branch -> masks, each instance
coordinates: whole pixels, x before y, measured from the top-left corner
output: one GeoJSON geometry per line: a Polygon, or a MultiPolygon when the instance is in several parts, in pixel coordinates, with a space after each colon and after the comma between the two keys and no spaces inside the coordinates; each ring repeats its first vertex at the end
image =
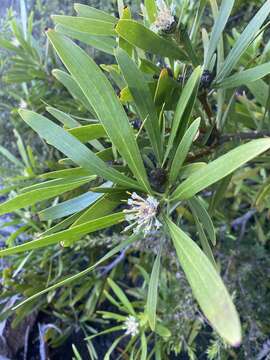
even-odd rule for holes
{"type": "Polygon", "coordinates": [[[242,132],[235,134],[225,134],[221,136],[220,137],[218,140],[218,144],[220,145],[227,142],[237,140],[241,141],[242,140],[248,140],[257,139],[265,137],[270,137],[270,131],[265,131],[257,132],[259,131],[255,131],[253,132],[242,132]]]}

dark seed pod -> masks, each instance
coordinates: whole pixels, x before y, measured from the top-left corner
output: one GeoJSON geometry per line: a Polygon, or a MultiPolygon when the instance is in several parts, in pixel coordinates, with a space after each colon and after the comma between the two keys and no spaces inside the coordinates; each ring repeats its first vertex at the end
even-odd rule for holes
{"type": "Polygon", "coordinates": [[[163,29],[159,31],[161,32],[159,33],[169,35],[175,33],[177,27],[178,21],[177,17],[175,16],[174,15],[174,20],[170,25],[170,26],[165,27],[167,28],[161,28],[163,29]]]}
{"type": "Polygon", "coordinates": [[[150,182],[153,188],[158,191],[161,192],[165,189],[163,189],[165,182],[166,184],[167,176],[167,171],[161,168],[156,168],[150,172],[150,182]]]}
{"type": "Polygon", "coordinates": [[[214,74],[212,73],[208,70],[204,70],[204,71],[201,78],[200,87],[204,89],[209,89],[214,79],[214,74]]]}
{"type": "Polygon", "coordinates": [[[140,119],[134,119],[136,120],[132,121],[132,125],[134,129],[139,130],[141,128],[142,122],[140,119]]]}

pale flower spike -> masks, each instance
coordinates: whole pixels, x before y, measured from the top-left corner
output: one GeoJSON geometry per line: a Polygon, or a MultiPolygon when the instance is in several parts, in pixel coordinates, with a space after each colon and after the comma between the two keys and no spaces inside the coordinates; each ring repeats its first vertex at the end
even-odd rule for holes
{"type": "Polygon", "coordinates": [[[170,32],[170,30],[174,27],[175,23],[175,18],[172,12],[172,9],[169,8],[164,1],[165,0],[157,0],[158,12],[157,17],[153,25],[153,29],[159,32],[159,31],[164,32],[170,32]]]}
{"type": "Polygon", "coordinates": [[[131,222],[131,224],[125,228],[124,232],[132,228],[134,233],[138,233],[142,230],[145,236],[150,233],[152,229],[158,230],[162,225],[157,218],[159,202],[152,196],[147,196],[146,200],[140,196],[134,192],[133,192],[128,200],[128,204],[130,208],[124,211],[126,214],[125,219],[129,222],[131,222]]]}
{"type": "Polygon", "coordinates": [[[135,317],[133,316],[129,316],[124,323],[124,327],[126,330],[125,334],[127,335],[131,335],[133,337],[139,334],[139,324],[135,317]]]}

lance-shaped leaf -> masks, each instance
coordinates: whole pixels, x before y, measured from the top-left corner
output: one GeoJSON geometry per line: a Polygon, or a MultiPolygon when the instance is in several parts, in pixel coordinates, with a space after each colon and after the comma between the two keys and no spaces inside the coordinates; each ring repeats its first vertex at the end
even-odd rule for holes
{"type": "Polygon", "coordinates": [[[123,213],[120,212],[87,222],[85,223],[57,233],[39,238],[35,240],[28,242],[22,244],[11,248],[0,250],[0,257],[11,255],[31,250],[37,249],[62,242],[69,240],[78,240],[83,236],[90,233],[103,229],[124,221],[125,217],[123,213]]]}
{"type": "Polygon", "coordinates": [[[181,168],[185,160],[189,150],[195,137],[198,132],[199,127],[200,123],[200,118],[193,122],[189,128],[186,132],[179,145],[176,151],[171,167],[169,178],[170,183],[173,184],[177,178],[179,174],[181,168]]]}
{"type": "Polygon", "coordinates": [[[89,149],[78,140],[66,131],[43,116],[27,110],[20,110],[20,114],[25,122],[35,131],[50,144],[52,145],[67,156],[73,161],[84,169],[91,171],[95,174],[117,183],[127,186],[132,184],[135,185],[134,181],[121,173],[111,168],[99,158],[89,149]]]}
{"type": "Polygon", "coordinates": [[[108,278],[108,280],[107,280],[110,286],[114,293],[120,301],[121,303],[124,307],[127,312],[133,315],[136,315],[133,307],[131,303],[127,297],[124,292],[112,279],[108,278]]]}
{"type": "Polygon", "coordinates": [[[74,8],[79,17],[92,18],[90,19],[102,20],[108,22],[116,23],[118,19],[104,11],[103,11],[87,5],[76,3],[74,4],[74,8]]]}
{"type": "Polygon", "coordinates": [[[149,52],[158,55],[175,59],[178,59],[182,61],[186,61],[188,60],[186,55],[183,51],[177,44],[172,41],[167,40],[156,34],[152,31],[148,29],[143,25],[136,21],[132,20],[124,20],[119,21],[115,29],[118,34],[132,45],[149,52]]]}
{"type": "Polygon", "coordinates": [[[146,0],[144,1],[148,18],[149,22],[152,23],[155,21],[157,14],[157,5],[155,0],[146,0]]]}
{"type": "Polygon", "coordinates": [[[168,218],[165,218],[181,265],[191,286],[193,293],[205,315],[215,330],[232,346],[238,346],[241,342],[241,327],[238,315],[230,296],[218,273],[210,261],[193,240],[179,228],[168,218]]]}
{"type": "Polygon", "coordinates": [[[77,17],[61,15],[55,15],[51,17],[56,24],[63,25],[72,30],[81,32],[89,35],[104,36],[111,36],[116,35],[114,28],[114,23],[96,19],[92,19],[81,17],[77,17]]]}
{"type": "Polygon", "coordinates": [[[54,69],[52,72],[53,76],[65,87],[75,100],[79,100],[83,105],[83,106],[93,114],[93,110],[89,103],[84,94],[77,83],[76,82],[72,77],[72,76],[64,71],[58,69],[54,69]]]}
{"type": "Polygon", "coordinates": [[[90,124],[92,125],[88,125],[76,127],[68,130],[68,132],[82,142],[85,143],[92,140],[104,137],[108,137],[102,125],[100,124],[90,124]]]}
{"type": "Polygon", "coordinates": [[[264,77],[270,73],[270,62],[263,64],[247,70],[241,72],[224,79],[222,82],[217,84],[217,86],[223,89],[235,88],[240,86],[245,85],[260,79],[264,77]]]}
{"type": "Polygon", "coordinates": [[[115,37],[108,36],[104,36],[90,35],[87,33],[76,30],[73,29],[67,26],[58,24],[55,28],[56,31],[65,35],[73,39],[79,40],[80,41],[99,50],[112,55],[114,54],[114,49],[117,45],[115,37]]]}
{"type": "Polygon", "coordinates": [[[223,0],[221,4],[220,9],[213,28],[208,46],[208,47],[204,64],[205,68],[208,68],[210,64],[212,58],[216,49],[221,36],[224,30],[226,24],[228,20],[233,7],[234,3],[235,0],[223,0]]]}
{"type": "Polygon", "coordinates": [[[59,219],[83,210],[85,209],[92,204],[99,198],[103,195],[97,193],[91,192],[87,192],[83,194],[69,200],[62,202],[61,203],[51,207],[44,210],[39,213],[39,216],[41,220],[52,220],[59,219]]]}
{"type": "Polygon", "coordinates": [[[167,158],[173,145],[183,117],[188,106],[188,105],[192,99],[191,99],[194,94],[194,91],[199,82],[202,70],[200,66],[193,71],[193,72],[183,90],[179,99],[175,113],[171,131],[164,160],[164,163],[167,158]]]}
{"type": "Polygon", "coordinates": [[[97,65],[81,48],[65,37],[51,30],[49,30],[48,36],[56,51],[67,68],[81,89],[98,116],[100,121],[115,147],[123,157],[137,179],[147,192],[151,191],[146,172],[133,130],[130,124],[127,116],[114,91],[113,87],[97,65]]]}
{"type": "Polygon", "coordinates": [[[195,211],[198,218],[202,223],[214,247],[216,244],[216,235],[214,226],[211,218],[200,199],[196,197],[195,197],[189,201],[191,203],[194,210],[195,211]]]}
{"type": "Polygon", "coordinates": [[[1,204],[0,205],[0,215],[33,205],[37,203],[54,197],[77,188],[85,183],[89,182],[90,178],[85,178],[80,180],[76,179],[77,180],[72,180],[68,183],[59,185],[52,186],[48,186],[40,191],[40,188],[34,189],[30,191],[22,193],[11,199],[1,204]]]}
{"type": "Polygon", "coordinates": [[[147,298],[146,309],[147,314],[150,326],[152,331],[154,331],[156,326],[156,313],[158,297],[158,287],[160,271],[161,254],[161,250],[160,250],[155,260],[152,270],[149,285],[147,298]]]}
{"type": "Polygon", "coordinates": [[[156,155],[159,161],[161,160],[161,149],[160,147],[161,143],[158,117],[149,87],[142,72],[138,69],[136,65],[133,61],[123,49],[117,49],[115,55],[116,53],[116,58],[134,101],[136,106],[136,108],[142,121],[146,120],[145,123],[145,127],[149,135],[150,140],[156,155]]]}
{"type": "Polygon", "coordinates": [[[270,12],[270,0],[267,0],[250,22],[237,40],[234,46],[225,60],[223,65],[220,71],[217,75],[216,80],[217,83],[222,81],[224,78],[230,74],[234,67],[238,62],[240,58],[245,51],[248,47],[253,41],[264,22],[267,18],[270,12]]]}
{"type": "Polygon", "coordinates": [[[66,127],[69,128],[74,128],[80,126],[80,123],[76,120],[72,118],[69,114],[64,113],[64,112],[52,107],[46,107],[46,111],[47,111],[52,115],[66,127]]]}
{"type": "Polygon", "coordinates": [[[200,191],[220,180],[228,175],[249,161],[266,151],[270,148],[270,138],[265,138],[252,141],[246,144],[242,145],[213,161],[201,169],[195,172],[179,185],[172,195],[170,200],[179,200],[188,199],[192,197],[200,191]]]}

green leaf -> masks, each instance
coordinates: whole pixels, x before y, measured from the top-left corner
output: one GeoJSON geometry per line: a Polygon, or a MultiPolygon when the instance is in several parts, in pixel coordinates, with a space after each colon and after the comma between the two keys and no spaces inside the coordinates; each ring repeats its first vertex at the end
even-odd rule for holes
{"type": "Polygon", "coordinates": [[[105,21],[108,22],[116,23],[117,21],[117,19],[113,16],[103,11],[87,5],[76,3],[74,4],[74,8],[79,17],[82,17],[105,21]]]}
{"type": "Polygon", "coordinates": [[[203,227],[200,221],[196,209],[197,211],[196,206],[195,208],[190,200],[189,199],[188,203],[193,215],[198,233],[202,248],[204,252],[207,256],[210,261],[215,268],[217,269],[217,266],[213,255],[212,250],[206,235],[203,227]]]}
{"type": "Polygon", "coordinates": [[[99,50],[112,55],[114,54],[114,49],[117,45],[116,38],[114,37],[115,38],[108,36],[96,36],[87,34],[87,33],[74,30],[66,26],[58,24],[55,28],[56,31],[65,35],[73,39],[79,40],[80,41],[99,50]]]}
{"type": "Polygon", "coordinates": [[[0,250],[0,257],[11,255],[31,250],[37,249],[62,242],[63,241],[75,239],[76,240],[87,234],[103,229],[124,221],[125,217],[123,213],[121,212],[117,213],[93,220],[66,230],[61,231],[55,234],[49,235],[11,248],[0,250]]]}
{"type": "Polygon", "coordinates": [[[12,154],[7,149],[0,145],[0,155],[4,156],[7,159],[15,165],[20,168],[24,168],[24,164],[20,161],[12,154]]]}
{"type": "Polygon", "coordinates": [[[216,186],[215,193],[212,195],[208,211],[209,211],[210,214],[213,214],[214,211],[217,207],[221,201],[225,196],[230,183],[231,182],[232,174],[230,174],[217,183],[216,186]]]}
{"type": "Polygon", "coordinates": [[[219,42],[220,38],[221,37],[234,5],[235,0],[223,0],[221,4],[220,9],[213,28],[210,39],[204,63],[204,68],[208,69],[219,42]]]}
{"type": "Polygon", "coordinates": [[[229,75],[239,60],[242,55],[253,41],[264,22],[267,18],[270,12],[270,2],[269,0],[265,2],[265,3],[249,23],[237,40],[234,46],[225,60],[223,65],[220,71],[217,75],[215,83],[221,82],[225,77],[229,75]]]}
{"type": "Polygon", "coordinates": [[[31,296],[14,307],[13,310],[15,310],[24,305],[32,301],[38,297],[47,293],[53,291],[58,288],[64,286],[73,282],[88,274],[92,271],[98,266],[119,252],[126,247],[133,243],[138,237],[138,235],[134,235],[129,238],[125,240],[111,250],[93,265],[80,272],[49,287],[31,296]]]}
{"type": "Polygon", "coordinates": [[[142,121],[146,120],[145,127],[149,135],[150,140],[153,148],[158,160],[161,161],[161,141],[160,134],[158,117],[149,87],[142,72],[138,69],[136,65],[133,61],[124,50],[118,48],[115,53],[116,58],[128,87],[136,105],[136,108],[140,117],[142,121]]]}
{"type": "Polygon", "coordinates": [[[171,196],[171,200],[180,200],[189,199],[202,190],[225,177],[246,163],[270,148],[270,138],[265,138],[252,141],[246,144],[242,145],[213,161],[206,166],[194,173],[178,186],[171,196]]]}
{"type": "Polygon", "coordinates": [[[77,17],[61,15],[55,15],[51,17],[56,24],[63,25],[72,30],[78,31],[89,35],[104,36],[111,36],[116,35],[114,28],[115,24],[111,22],[107,22],[102,20],[86,18],[82,17],[77,17]]]}
{"type": "Polygon", "coordinates": [[[147,345],[147,341],[144,331],[141,336],[141,355],[140,360],[146,360],[147,358],[147,350],[148,352],[147,345]]]}
{"type": "Polygon", "coordinates": [[[150,192],[150,187],[144,166],[135,137],[127,116],[115,93],[113,88],[106,77],[92,59],[79,47],[70,40],[55,32],[50,29],[48,36],[59,56],[85,95],[91,105],[95,110],[105,130],[116,148],[126,161],[135,176],[147,192],[150,192]]]}
{"type": "Polygon", "coordinates": [[[166,150],[164,161],[162,162],[165,162],[169,154],[175,140],[181,122],[189,103],[195,89],[199,82],[201,76],[202,70],[202,69],[199,65],[193,72],[183,90],[179,99],[175,113],[171,132],[167,147],[167,152],[166,150]]]}
{"type": "Polygon", "coordinates": [[[118,34],[127,41],[134,46],[151,53],[158,55],[175,59],[178,59],[182,61],[186,61],[188,60],[186,55],[177,44],[172,41],[166,40],[152,31],[148,29],[143,25],[136,21],[123,19],[118,22],[115,29],[118,34]]]}
{"type": "Polygon", "coordinates": [[[81,125],[80,124],[80,123],[72,118],[71,116],[65,113],[64,112],[52,107],[46,107],[46,111],[50,113],[52,115],[59,121],[64,125],[69,128],[74,128],[81,125]]]}
{"type": "Polygon", "coordinates": [[[148,18],[150,23],[154,23],[156,19],[157,13],[157,8],[156,1],[154,0],[146,0],[144,1],[147,13],[148,18]]]}
{"type": "Polygon", "coordinates": [[[263,64],[247,70],[245,70],[241,72],[224,79],[224,80],[217,84],[218,87],[224,89],[236,88],[240,86],[245,85],[251,82],[253,82],[260,79],[264,77],[270,73],[270,62],[263,64]]]}
{"type": "Polygon", "coordinates": [[[71,159],[77,164],[83,168],[93,172],[95,174],[117,183],[121,184],[124,186],[134,186],[136,183],[131,179],[108,166],[101,160],[89,149],[79,141],[59,126],[50,121],[44,117],[31,111],[25,110],[20,110],[19,112],[25,122],[35,131],[50,144],[52,145],[71,159]]]}
{"type": "Polygon", "coordinates": [[[159,278],[160,270],[161,254],[161,250],[160,250],[155,260],[152,270],[149,285],[147,297],[146,310],[151,330],[155,332],[156,322],[156,314],[158,295],[158,290],[159,278]]]}
{"type": "Polygon", "coordinates": [[[51,207],[44,210],[39,213],[39,216],[41,220],[53,220],[68,216],[77,212],[81,211],[85,209],[92,204],[99,198],[103,195],[101,195],[90,191],[83,194],[74,198],[61,203],[51,207]]]}
{"type": "Polygon", "coordinates": [[[117,297],[125,308],[128,313],[134,316],[136,315],[136,314],[133,307],[131,303],[121,288],[110,278],[107,279],[109,285],[117,297]]]}
{"type": "Polygon", "coordinates": [[[179,228],[167,217],[166,221],[181,265],[186,275],[195,296],[203,312],[215,330],[232,346],[238,346],[241,342],[241,327],[238,315],[230,296],[221,279],[216,270],[206,256],[196,244],[179,228]]]}
{"type": "Polygon", "coordinates": [[[93,175],[93,171],[85,170],[87,169],[83,169],[80,167],[76,167],[78,168],[73,168],[55,171],[47,173],[40,175],[40,178],[45,179],[57,179],[70,177],[71,178],[75,178],[80,177],[89,176],[93,175]]]}
{"type": "Polygon", "coordinates": [[[105,131],[103,126],[100,124],[90,124],[92,125],[88,125],[76,127],[68,130],[68,134],[69,133],[75,137],[80,141],[83,143],[86,143],[92,140],[100,138],[107,137],[107,135],[105,131]]]}
{"type": "Polygon", "coordinates": [[[199,198],[195,197],[189,200],[189,201],[192,207],[198,218],[202,223],[214,247],[216,244],[216,234],[214,226],[211,218],[204,206],[199,198]]]}
{"type": "Polygon", "coordinates": [[[188,177],[193,173],[206,166],[207,164],[203,162],[199,162],[197,163],[193,163],[185,165],[181,168],[179,175],[179,179],[183,179],[188,177]]]}
{"type": "Polygon", "coordinates": [[[38,202],[43,201],[72,190],[90,181],[88,178],[81,180],[71,181],[67,184],[58,185],[54,186],[49,186],[40,190],[39,188],[22,194],[17,195],[16,197],[5,202],[0,205],[0,215],[10,212],[36,204],[38,202]]]}
{"type": "Polygon", "coordinates": [[[169,183],[174,184],[179,174],[181,168],[186,158],[191,146],[194,139],[198,131],[200,124],[200,118],[193,122],[183,137],[176,151],[171,167],[169,177],[169,183]]]}
{"type": "Polygon", "coordinates": [[[268,98],[268,90],[269,86],[266,83],[266,82],[261,79],[260,79],[253,82],[247,83],[247,85],[246,85],[251,92],[255,98],[257,102],[258,102],[264,107],[266,107],[267,102],[268,98]]]}
{"type": "Polygon", "coordinates": [[[76,220],[72,226],[73,227],[97,218],[102,217],[111,213],[121,202],[124,196],[120,196],[120,192],[115,194],[107,194],[97,201],[88,209],[76,220]]]}
{"type": "Polygon", "coordinates": [[[58,69],[54,69],[52,72],[53,76],[65,87],[75,100],[77,100],[88,110],[93,114],[93,110],[83,92],[79,86],[76,82],[72,77],[72,76],[67,73],[63,71],[58,69]]]}

